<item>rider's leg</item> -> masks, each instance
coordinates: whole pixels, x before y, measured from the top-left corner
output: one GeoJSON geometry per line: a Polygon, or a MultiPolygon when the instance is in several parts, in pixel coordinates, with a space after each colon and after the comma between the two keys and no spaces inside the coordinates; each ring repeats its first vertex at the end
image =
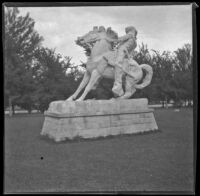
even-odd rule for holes
{"type": "Polygon", "coordinates": [[[67,100],[67,101],[71,101],[75,99],[76,99],[76,98],[81,91],[87,84],[90,78],[91,77],[89,72],[87,71],[86,71],[82,80],[78,88],[73,95],[70,96],[67,100]]]}
{"type": "Polygon", "coordinates": [[[93,70],[91,75],[90,80],[85,89],[83,93],[80,98],[79,98],[75,101],[80,101],[84,100],[86,96],[89,92],[94,86],[101,76],[101,75],[96,69],[94,70],[93,70]]]}
{"type": "Polygon", "coordinates": [[[123,60],[125,55],[125,53],[123,49],[118,49],[117,54],[115,65],[118,67],[122,67],[123,60]]]}
{"type": "Polygon", "coordinates": [[[122,96],[124,93],[122,86],[122,77],[124,72],[123,71],[120,67],[116,66],[115,69],[115,79],[114,84],[112,90],[115,96],[122,96]]]}
{"type": "Polygon", "coordinates": [[[122,65],[124,57],[124,51],[122,50],[118,50],[117,57],[115,65],[115,79],[114,84],[112,90],[115,96],[122,96],[124,93],[122,86],[122,77],[124,72],[123,71],[121,67],[122,67],[122,65]]]}

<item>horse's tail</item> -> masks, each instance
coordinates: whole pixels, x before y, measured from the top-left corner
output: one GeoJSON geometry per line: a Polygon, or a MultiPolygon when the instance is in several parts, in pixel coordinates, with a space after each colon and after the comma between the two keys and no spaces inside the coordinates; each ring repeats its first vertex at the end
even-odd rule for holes
{"type": "Polygon", "coordinates": [[[145,78],[144,78],[142,83],[140,84],[136,84],[134,87],[137,89],[142,89],[149,85],[151,82],[153,74],[153,70],[151,66],[147,64],[140,64],[142,65],[138,65],[146,72],[146,74],[145,78]]]}

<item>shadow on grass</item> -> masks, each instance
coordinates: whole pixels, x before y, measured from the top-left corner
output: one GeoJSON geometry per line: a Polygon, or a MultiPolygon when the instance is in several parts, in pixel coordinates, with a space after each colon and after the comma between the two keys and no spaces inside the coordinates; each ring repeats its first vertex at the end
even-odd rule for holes
{"type": "Polygon", "coordinates": [[[163,132],[159,129],[155,130],[146,131],[137,133],[124,134],[114,135],[105,136],[107,137],[102,136],[94,138],[83,138],[79,136],[72,138],[74,139],[69,139],[67,138],[63,141],[55,142],[54,139],[53,139],[48,136],[47,135],[43,136],[42,135],[38,136],[40,139],[48,143],[53,144],[57,144],[55,145],[60,144],[70,143],[87,142],[93,142],[103,140],[108,140],[112,139],[125,138],[138,136],[151,134],[155,133],[159,133],[163,132]]]}

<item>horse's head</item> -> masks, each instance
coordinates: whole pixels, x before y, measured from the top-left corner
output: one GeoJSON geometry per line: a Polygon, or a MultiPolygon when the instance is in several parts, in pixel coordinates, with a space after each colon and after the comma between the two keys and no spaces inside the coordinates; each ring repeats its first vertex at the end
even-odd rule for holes
{"type": "Polygon", "coordinates": [[[86,45],[89,44],[93,42],[98,38],[99,34],[99,32],[95,30],[93,30],[91,31],[80,37],[79,36],[75,42],[77,42],[75,43],[83,47],[84,47],[88,46],[86,45]]]}
{"type": "Polygon", "coordinates": [[[102,26],[99,27],[95,26],[92,31],[90,31],[84,35],[80,37],[79,36],[75,42],[77,42],[75,43],[83,47],[87,47],[89,43],[90,44],[93,43],[99,38],[100,38],[100,39],[104,37],[105,36],[106,37],[114,39],[117,39],[118,37],[117,33],[110,28],[112,27],[108,27],[107,30],[102,26]],[[104,36],[102,37],[103,36],[99,36],[100,34],[102,35],[103,32],[104,36]]]}

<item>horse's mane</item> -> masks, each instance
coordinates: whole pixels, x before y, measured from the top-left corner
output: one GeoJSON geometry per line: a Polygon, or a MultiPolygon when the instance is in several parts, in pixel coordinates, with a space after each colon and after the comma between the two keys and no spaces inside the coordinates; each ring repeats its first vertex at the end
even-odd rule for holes
{"type": "Polygon", "coordinates": [[[107,36],[113,39],[118,39],[118,34],[113,30],[109,27],[110,28],[107,28],[106,32],[107,36]]]}

